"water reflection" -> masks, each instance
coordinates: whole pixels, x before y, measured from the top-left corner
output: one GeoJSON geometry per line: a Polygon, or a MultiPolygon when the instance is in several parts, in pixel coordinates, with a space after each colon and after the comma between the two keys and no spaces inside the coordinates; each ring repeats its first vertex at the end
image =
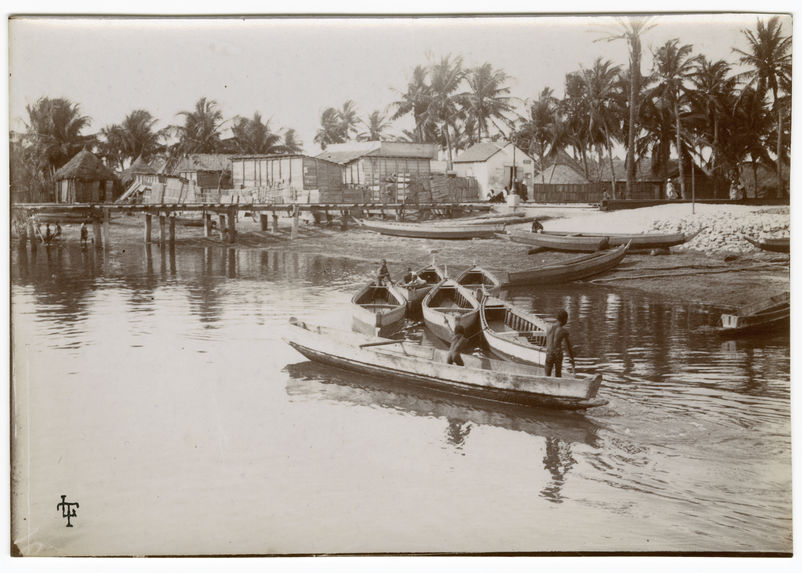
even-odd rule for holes
{"type": "Polygon", "coordinates": [[[562,503],[563,499],[562,493],[562,489],[565,483],[567,474],[576,462],[572,454],[571,444],[554,437],[546,437],[546,451],[543,460],[544,466],[551,475],[551,481],[546,484],[540,493],[542,497],[553,503],[562,503]]]}

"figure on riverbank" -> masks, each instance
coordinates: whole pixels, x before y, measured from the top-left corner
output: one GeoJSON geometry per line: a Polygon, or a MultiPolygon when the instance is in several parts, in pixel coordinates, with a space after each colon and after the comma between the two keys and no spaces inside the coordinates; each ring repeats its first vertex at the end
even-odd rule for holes
{"type": "Polygon", "coordinates": [[[88,241],[88,229],[86,224],[86,220],[81,223],[80,230],[80,242],[82,246],[86,245],[88,241]]]}
{"type": "Polygon", "coordinates": [[[380,269],[379,269],[376,282],[378,286],[383,286],[385,281],[392,282],[389,271],[387,267],[386,259],[382,259],[380,269]]]}
{"type": "Polygon", "coordinates": [[[543,225],[542,225],[538,219],[536,219],[532,222],[531,231],[533,233],[539,233],[543,231],[544,229],[543,225]]]}
{"type": "Polygon", "coordinates": [[[546,376],[551,376],[553,368],[556,377],[561,377],[562,372],[563,354],[563,342],[569,356],[572,368],[572,373],[575,368],[575,361],[568,331],[564,328],[568,317],[567,313],[563,308],[556,314],[558,321],[549,328],[546,335],[546,351],[545,372],[546,376]]]}
{"type": "Polygon", "coordinates": [[[447,357],[447,364],[453,364],[461,366],[465,366],[461,356],[460,351],[466,340],[464,333],[464,329],[462,325],[457,325],[454,330],[454,334],[451,339],[449,351],[447,357]]]}
{"type": "Polygon", "coordinates": [[[47,246],[48,245],[50,244],[54,237],[53,232],[50,227],[49,222],[46,226],[44,237],[44,242],[47,246]]]}
{"type": "Polygon", "coordinates": [[[62,235],[62,229],[59,221],[56,221],[55,226],[55,233],[53,239],[60,239],[62,235]]]}
{"type": "Polygon", "coordinates": [[[673,182],[671,178],[668,178],[666,185],[666,195],[667,199],[672,200],[679,199],[673,182]]]}

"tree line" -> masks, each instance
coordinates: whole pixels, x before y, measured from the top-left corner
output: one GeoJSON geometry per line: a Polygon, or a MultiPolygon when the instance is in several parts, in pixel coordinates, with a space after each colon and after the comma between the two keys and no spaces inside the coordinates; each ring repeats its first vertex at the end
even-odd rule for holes
{"type": "MultiPolygon", "coordinates": [[[[513,142],[544,166],[566,152],[580,165],[587,180],[598,176],[605,161],[613,174],[613,194],[628,197],[644,164],[656,175],[666,179],[672,154],[677,160],[683,196],[686,171],[694,165],[712,178],[714,191],[736,175],[743,164],[751,166],[755,182],[759,165],[777,172],[778,196],[786,192],[783,168],[788,165],[790,144],[791,82],[791,37],[783,34],[778,16],[765,21],[758,18],[754,28],[741,30],[746,49],[732,48],[739,71],[725,59],[713,61],[674,38],[653,50],[651,70],[641,72],[642,38],[655,26],[654,17],[619,18],[617,26],[596,40],[626,43],[630,57],[626,67],[601,58],[566,74],[561,99],[547,86],[532,101],[510,96],[510,75],[488,63],[468,67],[461,56],[447,55],[413,69],[406,86],[388,106],[360,120],[354,101],[323,109],[314,141],[322,147],[353,140],[366,141],[390,140],[436,144],[445,150],[450,170],[455,153],[483,140],[513,142]],[[616,144],[626,148],[626,187],[617,190],[613,153],[616,144]],[[392,122],[408,115],[415,128],[391,135],[392,122]]],[[[104,127],[95,135],[81,135],[91,122],[78,105],[64,98],[42,98],[26,108],[28,117],[21,143],[12,146],[12,182],[51,190],[54,172],[83,148],[93,149],[112,168],[123,169],[140,156],[146,160],[158,155],[174,159],[189,153],[273,154],[302,152],[303,146],[294,129],[273,130],[259,113],[226,121],[216,101],[201,97],[192,109],[177,113],[178,123],[156,131],[157,119],[144,109],[133,110],[120,123],[104,127]],[[223,139],[224,128],[230,128],[231,137],[223,139]]]]}

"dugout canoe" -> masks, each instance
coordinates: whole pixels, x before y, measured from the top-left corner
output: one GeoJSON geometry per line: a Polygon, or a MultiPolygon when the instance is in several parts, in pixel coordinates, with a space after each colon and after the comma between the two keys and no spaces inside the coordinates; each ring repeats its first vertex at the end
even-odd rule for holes
{"type": "Polygon", "coordinates": [[[524,312],[523,310],[494,297],[486,296],[480,304],[480,324],[486,343],[492,354],[498,358],[541,366],[545,365],[546,354],[545,343],[546,330],[556,321],[552,317],[524,312]]]}
{"type": "Polygon", "coordinates": [[[400,293],[390,284],[379,286],[374,283],[370,283],[361,288],[352,298],[351,302],[352,310],[352,329],[358,332],[370,335],[388,335],[401,329],[406,312],[406,301],[400,293]]]}
{"type": "Polygon", "coordinates": [[[629,243],[612,249],[576,257],[560,262],[533,268],[529,270],[499,274],[503,286],[524,285],[536,285],[555,284],[583,279],[606,272],[617,266],[626,255],[629,248],[629,243]]]}
{"type": "Polygon", "coordinates": [[[368,375],[378,380],[394,379],[405,383],[410,387],[437,391],[449,394],[505,403],[573,409],[584,409],[604,404],[608,401],[597,397],[602,381],[601,375],[556,378],[544,376],[543,368],[463,354],[464,366],[446,364],[447,351],[406,341],[396,341],[304,323],[292,318],[284,340],[309,360],[368,375]]]}
{"type": "Polygon", "coordinates": [[[438,225],[455,225],[500,224],[509,225],[530,223],[535,220],[536,216],[527,216],[523,213],[518,214],[502,214],[490,216],[484,216],[468,218],[459,218],[451,220],[447,219],[443,220],[435,220],[438,225]]]}
{"type": "Polygon", "coordinates": [[[754,307],[743,309],[737,314],[721,314],[721,326],[716,329],[720,336],[731,336],[756,333],[763,333],[775,330],[788,329],[790,324],[790,293],[785,293],[768,298],[766,302],[754,307]]]}
{"type": "Polygon", "coordinates": [[[790,238],[775,238],[763,239],[756,241],[748,237],[743,237],[749,242],[762,250],[773,252],[790,253],[790,238]]]}
{"type": "Polygon", "coordinates": [[[413,285],[400,282],[394,285],[396,291],[403,296],[407,303],[407,308],[408,312],[414,312],[419,311],[421,302],[429,291],[440,282],[446,278],[444,272],[435,265],[429,265],[417,271],[418,276],[425,284],[413,285]]]}
{"type": "Polygon", "coordinates": [[[502,283],[501,279],[494,273],[475,264],[461,273],[455,278],[456,282],[474,292],[477,289],[491,290],[500,287],[502,283]]]}
{"type": "Polygon", "coordinates": [[[479,332],[479,303],[470,290],[451,279],[444,279],[427,294],[422,301],[421,306],[425,326],[442,341],[449,344],[457,325],[462,325],[465,337],[469,338],[479,332]]]}
{"type": "Polygon", "coordinates": [[[630,250],[668,248],[682,244],[691,240],[702,231],[700,230],[690,234],[680,233],[649,233],[613,234],[572,232],[564,231],[543,231],[539,234],[551,236],[605,238],[607,238],[607,247],[616,247],[630,242],[630,250]]]}
{"type": "Polygon", "coordinates": [[[495,234],[503,231],[505,225],[496,223],[478,224],[454,224],[444,225],[429,223],[410,223],[357,219],[360,225],[364,228],[384,235],[416,238],[462,240],[477,238],[493,238],[495,234]]]}
{"type": "Polygon", "coordinates": [[[515,242],[557,251],[570,252],[594,252],[608,248],[609,241],[607,237],[596,237],[572,235],[568,236],[554,235],[539,233],[533,233],[529,231],[509,231],[508,233],[511,241],[515,242]]]}

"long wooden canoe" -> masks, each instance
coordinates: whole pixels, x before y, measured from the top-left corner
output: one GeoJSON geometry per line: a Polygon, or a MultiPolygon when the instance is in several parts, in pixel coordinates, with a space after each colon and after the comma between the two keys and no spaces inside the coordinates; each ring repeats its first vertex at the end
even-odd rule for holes
{"type": "Polygon", "coordinates": [[[576,257],[561,262],[534,268],[525,271],[500,273],[499,277],[502,281],[502,285],[535,285],[554,284],[584,279],[607,271],[618,265],[627,253],[629,245],[627,244],[609,250],[576,257]]]}
{"type": "Polygon", "coordinates": [[[594,237],[573,235],[569,236],[553,235],[541,233],[533,233],[529,231],[508,231],[511,241],[558,251],[571,252],[594,252],[607,248],[609,242],[607,237],[594,237]]]}
{"type": "Polygon", "coordinates": [[[774,252],[790,253],[790,238],[784,238],[764,239],[757,241],[745,236],[743,237],[752,244],[762,250],[774,252]]]}
{"type": "Polygon", "coordinates": [[[479,332],[479,303],[470,290],[451,279],[445,279],[433,288],[424,298],[421,305],[425,326],[441,340],[449,344],[457,325],[463,326],[465,337],[470,337],[479,332]]]}
{"type": "Polygon", "coordinates": [[[782,329],[787,329],[790,323],[790,293],[785,293],[771,297],[763,304],[753,308],[742,309],[739,314],[721,314],[721,326],[716,330],[721,336],[728,336],[756,333],[782,329]]]}
{"type": "Polygon", "coordinates": [[[462,240],[476,238],[493,238],[495,234],[503,231],[505,225],[492,223],[485,224],[443,225],[428,223],[408,223],[358,219],[359,224],[365,228],[384,235],[417,238],[462,240]]]}
{"type": "Polygon", "coordinates": [[[401,328],[406,311],[406,302],[402,295],[390,284],[379,286],[374,283],[369,283],[360,289],[353,297],[351,302],[352,310],[352,327],[355,331],[371,335],[389,335],[401,328]]]}
{"type": "Polygon", "coordinates": [[[479,289],[491,290],[501,286],[502,282],[500,278],[494,273],[481,267],[475,265],[460,273],[455,279],[457,283],[464,286],[472,291],[479,289]]]}
{"type": "Polygon", "coordinates": [[[490,215],[471,218],[466,218],[434,220],[438,225],[465,225],[488,224],[500,224],[509,225],[530,223],[535,220],[536,216],[527,216],[523,213],[517,214],[501,214],[490,216],[490,215]]]}
{"type": "Polygon", "coordinates": [[[653,233],[631,234],[590,233],[559,231],[541,231],[542,235],[570,237],[574,238],[578,237],[607,238],[609,247],[616,247],[630,242],[630,250],[666,248],[682,244],[691,240],[701,231],[701,229],[692,234],[678,233],[653,233]]]}
{"type": "Polygon", "coordinates": [[[420,310],[420,304],[423,299],[433,287],[446,278],[444,272],[435,265],[429,265],[417,271],[417,275],[421,282],[417,284],[408,284],[401,282],[394,284],[396,291],[404,297],[407,303],[407,308],[408,312],[414,313],[420,310]]]}
{"type": "Polygon", "coordinates": [[[446,364],[447,352],[405,341],[394,341],[313,325],[308,325],[291,318],[285,341],[309,360],[369,375],[379,380],[394,379],[401,381],[413,388],[422,388],[451,394],[507,403],[575,409],[582,409],[606,404],[607,401],[597,396],[602,380],[602,375],[558,378],[544,376],[543,368],[463,354],[464,366],[446,364]]]}
{"type": "Polygon", "coordinates": [[[552,318],[529,313],[494,297],[486,296],[482,301],[480,307],[480,322],[483,334],[491,353],[499,358],[543,366],[546,358],[545,337],[547,329],[556,321],[552,318]]]}

